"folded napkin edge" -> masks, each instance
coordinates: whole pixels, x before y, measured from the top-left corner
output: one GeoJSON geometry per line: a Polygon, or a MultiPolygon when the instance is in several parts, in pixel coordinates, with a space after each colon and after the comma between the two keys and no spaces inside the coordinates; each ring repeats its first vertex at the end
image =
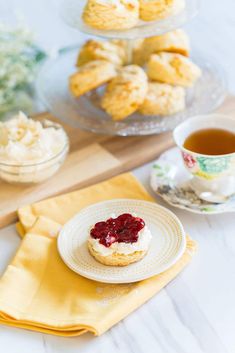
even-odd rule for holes
{"type": "Polygon", "coordinates": [[[123,311],[122,305],[120,307],[115,322],[111,318],[101,325],[101,322],[93,320],[92,324],[89,318],[90,325],[84,324],[78,324],[73,321],[75,320],[61,320],[58,325],[58,319],[53,324],[51,318],[45,317],[36,317],[24,311],[19,311],[19,308],[15,308],[7,303],[0,301],[0,305],[1,309],[0,314],[0,323],[12,326],[15,326],[39,332],[51,333],[60,336],[77,336],[86,332],[90,332],[97,336],[102,334],[125,317],[152,298],[156,294],[170,282],[178,276],[191,261],[197,249],[197,243],[187,236],[187,246],[185,252],[175,265],[166,271],[158,275],[158,280],[155,276],[143,281],[138,282],[140,291],[139,295],[135,297],[134,303],[123,311]],[[27,316],[27,320],[13,319],[14,316],[27,316]],[[50,324],[48,325],[42,323],[42,321],[46,321],[50,319],[50,324]],[[3,309],[4,307],[7,313],[8,314],[4,314],[3,309]],[[143,285],[147,283],[147,286],[143,285]]]}

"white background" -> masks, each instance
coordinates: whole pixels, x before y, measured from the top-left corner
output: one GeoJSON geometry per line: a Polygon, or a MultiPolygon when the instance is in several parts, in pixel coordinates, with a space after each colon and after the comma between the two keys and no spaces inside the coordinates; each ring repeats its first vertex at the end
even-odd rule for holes
{"type": "MultiPolygon", "coordinates": [[[[174,209],[184,225],[186,230],[199,244],[199,251],[192,263],[182,274],[149,302],[105,334],[99,338],[95,338],[90,335],[74,338],[60,338],[13,328],[0,327],[0,352],[15,353],[53,353],[57,352],[70,353],[76,352],[89,353],[133,353],[235,353],[235,246],[234,215],[200,216],[174,209]]],[[[235,93],[235,0],[202,0],[201,15],[187,27],[191,35],[193,46],[214,59],[224,67],[228,80],[230,92],[235,93]]],[[[38,41],[45,49],[49,50],[65,46],[82,41],[84,37],[79,33],[66,27],[58,17],[55,5],[58,1],[42,0],[0,0],[0,17],[4,18],[11,22],[15,21],[14,13],[19,12],[24,14],[26,23],[35,31],[38,41]]],[[[2,273],[21,242],[12,226],[0,231],[0,272],[2,273]]],[[[150,164],[139,169],[135,173],[142,182],[148,187],[150,164]]]]}

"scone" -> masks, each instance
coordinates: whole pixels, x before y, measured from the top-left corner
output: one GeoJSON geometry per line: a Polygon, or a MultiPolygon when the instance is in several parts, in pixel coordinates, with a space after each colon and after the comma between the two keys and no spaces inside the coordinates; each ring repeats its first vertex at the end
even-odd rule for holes
{"type": "Polygon", "coordinates": [[[83,13],[83,19],[86,24],[94,28],[98,29],[109,30],[113,30],[126,29],[134,27],[138,23],[139,17],[139,0],[88,0],[83,13]]]}
{"type": "Polygon", "coordinates": [[[115,44],[115,42],[109,41],[88,40],[82,47],[78,56],[77,63],[78,67],[83,65],[91,61],[98,60],[105,60],[110,62],[117,66],[123,65],[127,63],[127,53],[124,47],[119,44],[115,44]]]}
{"type": "Polygon", "coordinates": [[[127,52],[129,41],[124,39],[113,39],[109,40],[109,42],[121,48],[126,52],[127,52]]]}
{"type": "Polygon", "coordinates": [[[118,75],[107,85],[103,98],[102,96],[101,104],[102,108],[115,120],[120,120],[124,119],[136,111],[143,102],[145,98],[147,91],[147,77],[143,69],[138,66],[134,65],[130,65],[120,69],[118,75]]]}
{"type": "Polygon", "coordinates": [[[145,39],[141,39],[143,38],[139,39],[135,39],[132,44],[132,63],[136,65],[143,66],[146,60],[146,56],[144,52],[144,45],[145,39]]]}
{"type": "Polygon", "coordinates": [[[199,67],[193,63],[190,59],[180,54],[163,52],[158,54],[153,54],[151,55],[147,65],[147,69],[148,77],[152,80],[159,81],[159,82],[188,87],[192,86],[195,82],[201,75],[201,71],[199,67]]]}
{"type": "Polygon", "coordinates": [[[176,87],[166,84],[160,83],[150,82],[148,86],[148,91],[145,99],[142,105],[138,111],[144,115],[156,115],[163,116],[175,114],[185,109],[185,89],[181,87],[176,87]]]}
{"type": "Polygon", "coordinates": [[[146,254],[149,248],[152,236],[150,231],[145,224],[144,220],[138,217],[135,217],[130,214],[122,214],[116,218],[112,217],[105,221],[96,223],[92,228],[88,240],[88,248],[91,255],[99,262],[105,265],[114,266],[126,266],[143,258],[146,254]]]}
{"type": "Polygon", "coordinates": [[[125,65],[131,64],[132,62],[132,53],[131,42],[130,40],[120,39],[111,39],[110,42],[121,48],[122,52],[123,50],[125,54],[125,65]]]}
{"type": "Polygon", "coordinates": [[[145,21],[150,21],[161,20],[171,16],[175,15],[184,9],[185,5],[185,0],[140,0],[140,18],[145,21]]]}
{"type": "Polygon", "coordinates": [[[116,71],[115,66],[111,63],[107,61],[103,60],[96,60],[87,63],[80,68],[79,71],[72,75],[69,79],[69,88],[73,95],[78,97],[93,89],[94,89],[105,83],[106,83],[112,79],[116,76],[116,71]]]}
{"type": "Polygon", "coordinates": [[[163,51],[177,53],[181,54],[185,56],[189,56],[190,47],[189,38],[187,34],[181,29],[176,29],[178,30],[171,31],[165,34],[158,36],[151,37],[147,38],[140,42],[138,46],[134,48],[133,53],[133,63],[139,65],[144,65],[148,60],[151,54],[158,53],[163,51]]]}

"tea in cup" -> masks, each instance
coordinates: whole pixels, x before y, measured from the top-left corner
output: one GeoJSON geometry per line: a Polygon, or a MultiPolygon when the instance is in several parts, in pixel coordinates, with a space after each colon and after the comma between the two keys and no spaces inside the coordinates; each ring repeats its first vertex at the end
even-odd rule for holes
{"type": "Polygon", "coordinates": [[[216,202],[225,202],[226,198],[235,193],[235,118],[218,114],[213,114],[209,115],[197,116],[187,120],[176,127],[173,133],[174,139],[178,147],[180,148],[184,163],[186,168],[192,176],[191,185],[199,197],[207,201],[216,202]]]}

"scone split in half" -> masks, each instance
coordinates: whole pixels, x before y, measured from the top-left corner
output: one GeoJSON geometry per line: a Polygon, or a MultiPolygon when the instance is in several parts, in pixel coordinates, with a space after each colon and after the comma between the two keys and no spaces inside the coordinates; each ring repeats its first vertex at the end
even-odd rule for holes
{"type": "Polygon", "coordinates": [[[114,266],[126,266],[143,258],[146,254],[149,248],[152,236],[143,219],[131,215],[126,213],[116,217],[112,217],[105,221],[99,222],[92,227],[88,241],[88,248],[91,255],[99,262],[105,265],[114,266]]]}
{"type": "Polygon", "coordinates": [[[86,24],[93,28],[104,30],[111,30],[128,29],[134,27],[138,23],[139,17],[139,0],[88,0],[83,13],[83,19],[86,24]]]}
{"type": "Polygon", "coordinates": [[[96,88],[109,81],[116,76],[116,71],[115,66],[111,63],[107,61],[103,60],[95,60],[81,66],[79,70],[70,77],[69,82],[69,88],[72,94],[76,97],[78,97],[96,88]]]}
{"type": "Polygon", "coordinates": [[[147,73],[150,80],[154,80],[159,82],[186,87],[191,87],[201,75],[201,71],[199,67],[195,64],[188,58],[180,54],[162,52],[160,53],[151,55],[147,65],[147,73]]]}
{"type": "Polygon", "coordinates": [[[171,115],[175,114],[185,109],[185,89],[181,87],[177,87],[162,83],[150,82],[148,85],[148,91],[144,101],[142,105],[139,110],[140,113],[147,116],[156,115],[162,116],[171,115]]]}
{"type": "Polygon", "coordinates": [[[102,96],[101,104],[102,108],[115,120],[121,120],[126,118],[137,110],[143,102],[145,98],[147,91],[148,84],[147,83],[147,78],[146,74],[143,69],[138,66],[134,65],[130,65],[120,69],[117,76],[113,79],[110,82],[107,86],[103,98],[102,96]]]}

